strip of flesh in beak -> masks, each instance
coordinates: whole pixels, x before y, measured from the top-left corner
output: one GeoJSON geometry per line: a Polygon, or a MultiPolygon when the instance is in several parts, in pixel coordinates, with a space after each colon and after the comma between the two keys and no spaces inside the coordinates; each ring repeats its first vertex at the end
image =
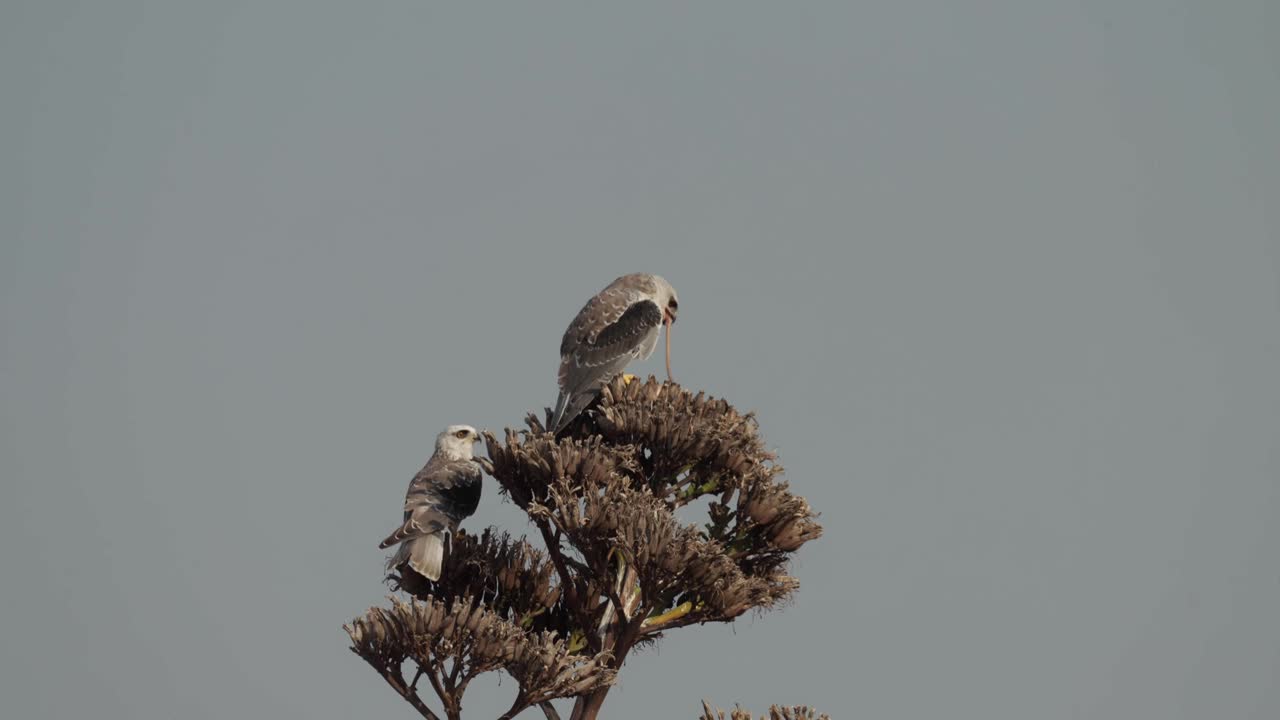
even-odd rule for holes
{"type": "Polygon", "coordinates": [[[671,369],[671,361],[670,357],[671,347],[671,335],[673,324],[670,320],[666,320],[666,333],[665,331],[666,339],[665,358],[668,377],[669,382],[674,382],[671,369]]]}

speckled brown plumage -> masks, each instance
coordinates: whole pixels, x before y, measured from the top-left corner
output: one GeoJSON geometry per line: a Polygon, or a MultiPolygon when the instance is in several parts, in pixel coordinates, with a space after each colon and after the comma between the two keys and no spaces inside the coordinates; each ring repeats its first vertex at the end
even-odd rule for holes
{"type": "Polygon", "coordinates": [[[654,350],[664,324],[674,322],[679,307],[676,292],[666,280],[656,275],[637,273],[619,277],[589,300],[570,323],[562,338],[560,349],[561,358],[557,379],[560,392],[548,426],[557,433],[583,411],[605,385],[615,378],[632,360],[648,358],[654,350]]]}

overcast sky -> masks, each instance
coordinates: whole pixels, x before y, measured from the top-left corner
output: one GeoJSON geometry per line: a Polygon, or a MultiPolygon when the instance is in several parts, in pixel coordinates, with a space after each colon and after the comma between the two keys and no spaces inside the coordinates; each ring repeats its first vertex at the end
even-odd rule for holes
{"type": "MultiPolygon", "coordinates": [[[[803,549],[793,570],[803,585],[789,608],[729,625],[683,630],[629,661],[604,714],[624,719],[693,717],[705,696],[718,705],[808,702],[843,719],[1280,718],[1280,71],[1280,17],[1274,0],[971,1],[531,3],[291,0],[246,2],[10,0],[0,13],[0,713],[9,718],[411,718],[414,712],[348,649],[341,624],[382,600],[380,539],[397,523],[405,487],[443,426],[459,421],[500,430],[554,400],[558,337],[583,302],[620,273],[660,272],[681,294],[672,358],[677,379],[755,411],[795,490],[822,513],[826,537],[803,549]]],[[[473,684],[466,717],[494,717],[511,702],[511,679],[473,684]]],[[[529,527],[490,484],[469,529],[529,527]]]]}

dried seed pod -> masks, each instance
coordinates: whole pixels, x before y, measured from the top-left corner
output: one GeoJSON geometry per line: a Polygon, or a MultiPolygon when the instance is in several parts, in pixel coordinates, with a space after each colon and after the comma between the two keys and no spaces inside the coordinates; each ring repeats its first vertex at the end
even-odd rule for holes
{"type": "Polygon", "coordinates": [[[353,650],[376,668],[386,668],[389,659],[397,663],[408,657],[422,667],[437,666],[445,660],[462,662],[474,671],[503,668],[519,681],[522,690],[538,702],[568,695],[572,688],[580,686],[590,690],[613,682],[616,673],[607,666],[607,655],[587,657],[569,654],[565,645],[554,633],[530,633],[496,616],[467,598],[454,603],[451,608],[441,601],[404,602],[393,599],[391,609],[374,608],[344,627],[351,638],[353,650]]]}
{"type": "MultiPolygon", "coordinates": [[[[739,413],[728,402],[651,378],[644,382],[613,382],[558,438],[546,433],[542,419],[530,413],[527,433],[506,429],[503,441],[486,431],[487,471],[516,506],[524,510],[556,552],[554,558],[525,542],[488,529],[478,536],[459,531],[452,538],[438,583],[409,575],[390,579],[422,601],[393,601],[391,609],[374,609],[346,626],[354,649],[378,669],[408,658],[423,663],[462,661],[467,673],[503,668],[518,680],[523,697],[531,702],[589,692],[614,680],[608,653],[582,654],[584,644],[600,649],[608,637],[644,642],[683,624],[730,621],[751,609],[775,606],[796,590],[799,583],[784,572],[789,555],[823,532],[806,500],[791,493],[773,454],[766,449],[752,413],[739,413]],[[674,511],[707,495],[711,498],[706,527],[683,524],[674,511]],[[633,618],[642,623],[631,632],[608,634],[633,618]]],[[[815,720],[785,707],[770,715],[788,720],[815,720]]]]}
{"type": "MultiPolygon", "coordinates": [[[[775,705],[769,709],[767,716],[762,714],[759,720],[830,720],[828,715],[819,713],[815,710],[806,706],[795,706],[783,707],[775,705]]],[[[705,699],[702,704],[703,713],[698,720],[753,720],[752,714],[738,706],[726,714],[725,710],[713,708],[705,699]]]]}

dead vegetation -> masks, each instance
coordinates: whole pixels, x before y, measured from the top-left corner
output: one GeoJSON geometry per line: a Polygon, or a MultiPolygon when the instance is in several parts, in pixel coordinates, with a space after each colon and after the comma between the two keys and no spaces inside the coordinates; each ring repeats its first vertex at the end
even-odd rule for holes
{"type": "MultiPolygon", "coordinates": [[[[426,718],[438,717],[419,693],[430,686],[448,719],[460,718],[462,698],[469,682],[480,673],[501,670],[515,678],[519,688],[505,719],[536,705],[553,718],[552,698],[576,698],[571,720],[595,718],[630,651],[680,627],[711,622],[730,622],[747,611],[774,608],[798,589],[800,582],[786,573],[789,556],[823,532],[805,498],[791,493],[775,456],[766,449],[752,415],[740,413],[726,402],[651,378],[646,382],[617,380],[605,388],[598,402],[556,437],[544,431],[546,420],[530,415],[522,432],[508,429],[502,439],[486,433],[487,470],[510,500],[528,515],[540,546],[488,529],[478,536],[459,531],[453,538],[440,582],[433,583],[415,574],[389,579],[415,599],[372,610],[345,626],[355,651],[426,718]],[[675,511],[701,499],[708,509],[704,524],[681,523],[675,511]]],[[[771,708],[770,720],[807,720],[825,718],[804,707],[771,708]]],[[[727,717],[704,703],[704,719],[727,717]]],[[[748,720],[751,715],[734,709],[730,720],[748,720]]]]}

